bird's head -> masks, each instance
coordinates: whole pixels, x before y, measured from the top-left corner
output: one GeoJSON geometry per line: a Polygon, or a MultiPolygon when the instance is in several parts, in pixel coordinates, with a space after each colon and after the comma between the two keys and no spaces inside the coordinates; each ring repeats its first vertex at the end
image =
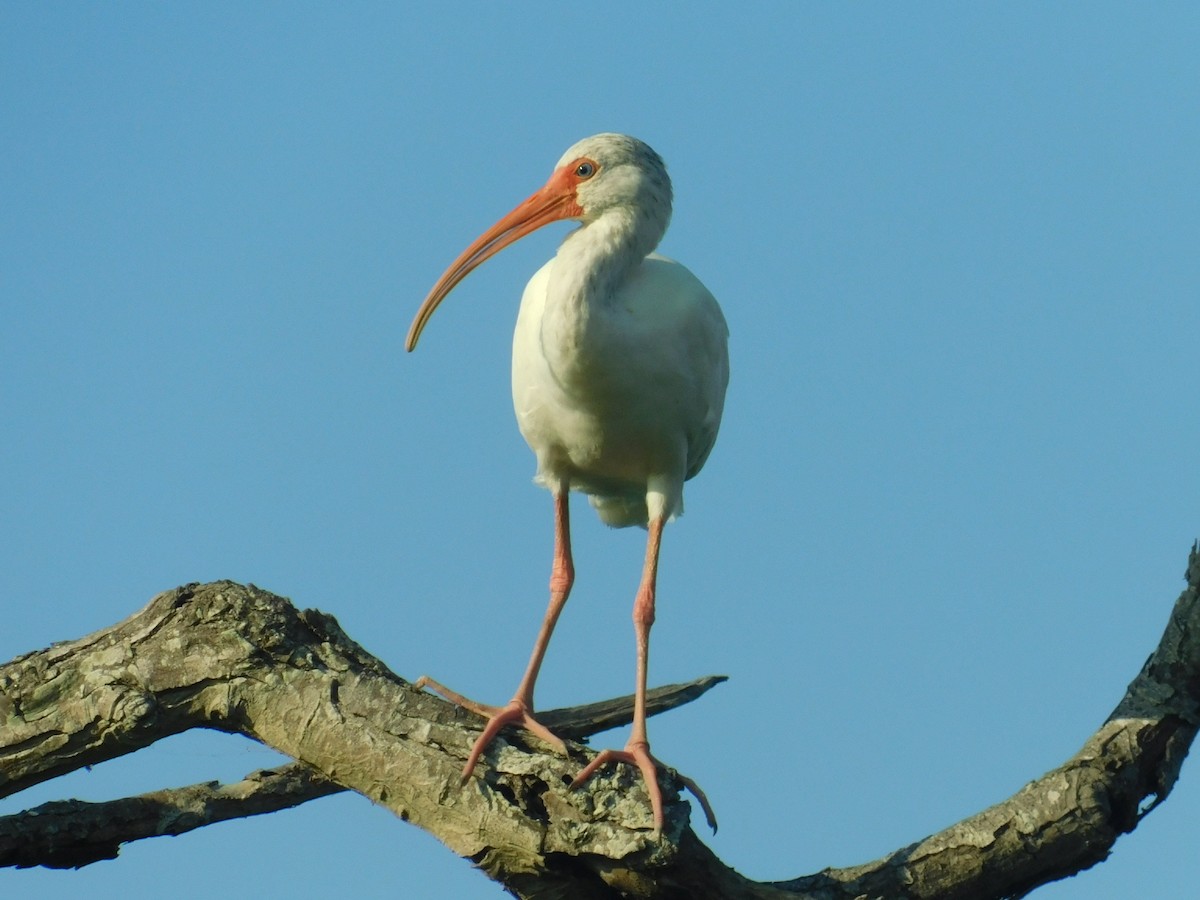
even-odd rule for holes
{"type": "Polygon", "coordinates": [[[568,149],[555,168],[555,176],[564,177],[574,182],[575,201],[582,211],[578,217],[586,223],[613,209],[626,209],[638,215],[661,217],[664,230],[671,211],[672,189],[665,165],[657,153],[644,142],[626,135],[606,133],[586,138],[568,149]]]}
{"type": "Polygon", "coordinates": [[[497,252],[548,223],[565,219],[577,219],[587,224],[609,213],[625,214],[639,226],[636,230],[649,236],[647,254],[665,231],[671,214],[672,190],[664,162],[652,148],[634,137],[606,132],[580,141],[566,151],[545,185],[476,239],[443,273],[417,312],[407,337],[406,350],[413,351],[422,331],[439,304],[467,274],[497,252]]]}

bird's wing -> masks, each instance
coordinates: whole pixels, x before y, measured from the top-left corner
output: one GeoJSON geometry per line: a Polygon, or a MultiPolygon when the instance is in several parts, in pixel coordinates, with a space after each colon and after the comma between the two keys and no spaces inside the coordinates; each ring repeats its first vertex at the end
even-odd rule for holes
{"type": "Polygon", "coordinates": [[[688,374],[692,409],[686,423],[687,456],[685,478],[690,479],[701,470],[715,443],[721,422],[729,374],[728,343],[729,329],[718,302],[698,278],[682,264],[653,253],[647,260],[647,268],[670,288],[660,292],[660,300],[666,307],[663,318],[671,323],[673,351],[678,368],[688,374]]]}

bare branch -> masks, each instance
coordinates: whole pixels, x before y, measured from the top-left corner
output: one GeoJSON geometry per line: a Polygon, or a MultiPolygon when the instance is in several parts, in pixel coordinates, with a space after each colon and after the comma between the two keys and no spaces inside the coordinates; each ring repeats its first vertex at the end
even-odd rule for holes
{"type": "MultiPolygon", "coordinates": [[[[523,733],[506,734],[489,752],[477,778],[460,790],[457,777],[480,720],[408,685],[342,633],[333,618],[315,611],[297,612],[286,599],[228,582],[183,588],[158,596],[144,610],[112,629],[15,660],[0,671],[0,797],[81,766],[108,759],[191,727],[214,727],[254,737],[301,762],[261,776],[261,785],[200,785],[126,800],[143,832],[177,833],[221,818],[287,806],[340,786],[360,792],[435,835],[520,897],[746,898],[811,897],[1001,898],[1021,896],[1041,884],[1083,869],[1106,857],[1116,839],[1169,794],[1200,723],[1200,547],[1192,547],[1187,588],[1176,604],[1162,641],[1109,719],[1072,759],[992,808],[872,863],[771,884],[751,882],[722,864],[692,833],[672,775],[663,772],[668,822],[661,841],[654,842],[643,788],[628,772],[611,772],[573,793],[566,787],[589,751],[571,744],[571,760],[556,755],[523,733]],[[273,794],[269,783],[302,772],[301,763],[315,770],[307,785],[273,794]]],[[[0,822],[0,859],[9,865],[75,865],[112,855],[123,838],[101,826],[101,805],[50,805],[37,809],[38,816],[61,815],[66,837],[54,845],[27,818],[21,830],[11,830],[16,815],[0,822]]],[[[592,707],[542,714],[560,732],[576,738],[629,721],[626,703],[613,710],[592,707]]],[[[711,687],[715,680],[670,688],[664,705],[677,705],[711,687]]]]}
{"type": "Polygon", "coordinates": [[[97,861],[116,858],[122,844],[138,839],[166,835],[178,835],[219,821],[274,812],[343,790],[298,762],[273,770],[258,770],[235,784],[204,783],[106,802],[56,801],[17,814],[0,818],[0,866],[66,868],[78,868],[97,861]]]}
{"type": "MultiPolygon", "coordinates": [[[[553,732],[567,740],[583,740],[600,732],[625,725],[632,721],[634,696],[630,694],[618,698],[580,706],[539,712],[539,720],[553,732]]],[[[648,717],[673,709],[697,699],[713,687],[727,680],[729,676],[713,675],[685,683],[668,685],[649,690],[646,699],[648,717]]]]}
{"type": "Polygon", "coordinates": [[[1105,859],[1120,835],[1132,831],[1143,816],[1167,797],[1200,724],[1200,543],[1191,549],[1185,577],[1188,585],[1175,604],[1162,639],[1107,721],[1068,762],[1025,786],[1011,798],[930,837],[865,866],[824,872],[778,885],[784,888],[826,897],[988,898],[1020,897],[1043,884],[1075,874],[1105,859]]]}
{"type": "MultiPolygon", "coordinates": [[[[343,635],[330,616],[310,611],[300,613],[285,600],[253,587],[219,583],[181,588],[156,597],[145,609],[112,629],[20,658],[0,669],[0,793],[6,795],[71,770],[104,761],[195,726],[245,733],[313,767],[329,779],[363,794],[431,832],[461,854],[476,859],[507,884],[553,884],[566,856],[671,858],[673,850],[650,841],[649,809],[641,788],[618,771],[598,779],[588,792],[566,790],[580,762],[531,749],[520,732],[497,742],[485,771],[464,790],[457,789],[457,774],[481,723],[470,715],[408,685],[343,635]],[[477,823],[484,819],[490,826],[482,835],[477,823]]],[[[686,830],[687,806],[669,792],[671,829],[677,835],[686,830]]],[[[684,687],[662,702],[666,707],[695,695],[696,686],[684,687]]],[[[569,891],[577,888],[574,872],[560,881],[569,891]]],[[[611,710],[601,717],[601,727],[615,721],[611,710]]]]}
{"type": "MultiPolygon", "coordinates": [[[[0,866],[66,868],[78,868],[98,861],[116,858],[123,843],[164,835],[178,835],[216,822],[274,812],[346,790],[327,780],[302,763],[293,763],[276,769],[254,771],[239,783],[224,785],[214,781],[148,793],[135,797],[102,802],[56,801],[0,819],[0,866]]],[[[543,715],[566,738],[579,738],[630,722],[632,718],[633,694],[579,707],[551,710],[543,715]]],[[[651,690],[647,696],[647,715],[658,714],[695,700],[712,687],[726,680],[726,676],[709,676],[689,683],[669,685],[651,690]]]]}

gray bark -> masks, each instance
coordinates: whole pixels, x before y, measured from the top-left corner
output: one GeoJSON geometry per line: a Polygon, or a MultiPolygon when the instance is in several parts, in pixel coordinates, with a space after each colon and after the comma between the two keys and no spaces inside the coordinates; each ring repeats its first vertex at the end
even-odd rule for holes
{"type": "MultiPolygon", "coordinates": [[[[566,787],[592,751],[573,743],[567,760],[520,732],[504,733],[466,788],[459,788],[459,773],[481,721],[411,686],[344,634],[333,618],[253,587],[226,582],[181,587],[155,597],[146,608],[110,629],[18,658],[0,668],[0,797],[64,773],[141,749],[162,738],[197,726],[245,734],[297,760],[281,769],[253,773],[234,785],[199,784],[106,803],[61,801],[0,819],[0,866],[79,866],[116,856],[122,843],[159,834],[177,834],[230,818],[271,812],[340,790],[355,790],[435,836],[521,898],[987,898],[1016,897],[1104,860],[1119,837],[1168,796],[1200,723],[1200,548],[1192,547],[1184,589],[1160,642],[1111,715],[1073,757],[1002,803],[874,862],[773,883],[751,882],[720,862],[692,831],[676,773],[662,772],[668,822],[661,840],[654,841],[648,803],[638,778],[622,766],[573,792],[566,787]]],[[[573,741],[629,720],[630,697],[542,715],[544,723],[573,741]]],[[[656,691],[654,712],[691,701],[722,679],[712,678],[656,691]]]]}

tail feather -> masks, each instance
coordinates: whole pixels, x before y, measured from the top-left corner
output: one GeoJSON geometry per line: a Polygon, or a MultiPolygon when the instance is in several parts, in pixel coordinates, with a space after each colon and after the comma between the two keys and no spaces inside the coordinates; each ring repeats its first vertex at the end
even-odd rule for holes
{"type": "MultiPolygon", "coordinates": [[[[617,528],[635,526],[648,527],[648,511],[645,497],[636,495],[600,495],[592,494],[588,497],[590,504],[594,507],[602,521],[609,526],[617,528]]],[[[683,512],[681,500],[678,507],[670,517],[672,520],[683,512]]]]}

